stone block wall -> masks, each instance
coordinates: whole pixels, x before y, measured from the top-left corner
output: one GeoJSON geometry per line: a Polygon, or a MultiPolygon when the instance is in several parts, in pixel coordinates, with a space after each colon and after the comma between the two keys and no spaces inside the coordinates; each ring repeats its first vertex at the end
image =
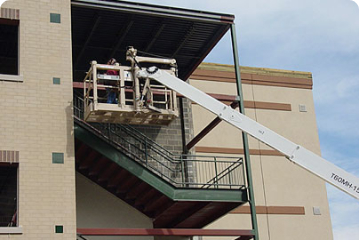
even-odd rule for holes
{"type": "MultiPolygon", "coordinates": [[[[184,124],[185,143],[183,143],[182,129],[181,116],[172,121],[169,126],[157,126],[133,125],[133,127],[148,137],[156,142],[175,155],[181,155],[183,152],[183,144],[187,144],[189,140],[193,138],[193,127],[191,108],[191,102],[187,99],[183,99],[183,115],[184,120],[183,124],[184,124]]],[[[180,109],[180,106],[177,107],[180,109]]]]}

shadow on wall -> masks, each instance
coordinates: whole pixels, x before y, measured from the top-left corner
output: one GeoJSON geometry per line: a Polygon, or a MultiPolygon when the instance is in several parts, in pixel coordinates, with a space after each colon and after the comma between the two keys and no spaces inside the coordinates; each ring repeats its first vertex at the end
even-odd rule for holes
{"type": "Polygon", "coordinates": [[[68,106],[66,106],[65,111],[67,117],[66,122],[66,130],[68,134],[67,134],[66,153],[67,158],[72,159],[76,158],[75,157],[74,155],[75,151],[74,146],[75,148],[74,141],[74,132],[73,125],[74,127],[73,112],[72,102],[73,101],[69,102],[68,106]]]}
{"type": "MultiPolygon", "coordinates": [[[[118,198],[91,181],[79,173],[76,173],[76,203],[77,225],[78,228],[153,228],[152,220],[118,198]]],[[[99,240],[104,238],[102,237],[85,237],[89,240],[99,240]]],[[[153,240],[153,237],[141,237],[141,240],[153,240]]],[[[106,240],[112,240],[119,239],[118,237],[106,237],[106,240]]],[[[133,239],[133,237],[121,237],[121,239],[128,240],[133,239]]]]}

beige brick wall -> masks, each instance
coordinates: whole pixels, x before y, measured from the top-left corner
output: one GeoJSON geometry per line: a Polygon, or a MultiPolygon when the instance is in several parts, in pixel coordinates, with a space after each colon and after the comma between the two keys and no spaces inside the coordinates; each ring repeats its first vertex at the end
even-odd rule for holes
{"type": "Polygon", "coordinates": [[[73,125],[71,101],[72,101],[71,29],[70,0],[11,0],[3,3],[2,8],[14,8],[20,10],[20,73],[23,77],[23,82],[14,82],[0,81],[0,150],[18,150],[20,155],[19,172],[19,223],[23,228],[23,235],[0,235],[0,239],[75,239],[76,227],[75,183],[73,125]],[[52,152],[59,152],[64,153],[64,164],[52,164],[52,152]],[[61,24],[50,23],[50,13],[61,13],[61,24]],[[54,225],[64,225],[64,234],[54,234],[54,225]],[[53,85],[53,76],[61,79],[61,85],[53,85]]]}

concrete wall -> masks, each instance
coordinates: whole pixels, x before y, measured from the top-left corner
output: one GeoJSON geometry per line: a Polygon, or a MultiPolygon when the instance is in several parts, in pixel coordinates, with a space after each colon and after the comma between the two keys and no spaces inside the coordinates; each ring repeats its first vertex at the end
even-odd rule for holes
{"type": "Polygon", "coordinates": [[[48,0],[10,0],[3,3],[2,8],[20,9],[19,44],[20,74],[24,81],[16,82],[0,80],[0,150],[6,150],[19,151],[19,162],[18,221],[23,230],[23,234],[15,235],[0,235],[0,239],[75,239],[76,231],[75,177],[74,162],[74,138],[72,132],[73,124],[71,103],[72,98],[71,32],[70,1],[64,0],[52,1],[48,0]],[[52,154],[54,153],[64,153],[64,164],[52,164],[52,154]],[[50,13],[61,14],[61,23],[50,23],[50,13]],[[55,233],[55,225],[63,225],[64,233],[55,233]],[[53,84],[53,77],[60,78],[60,84],[53,84]]]}

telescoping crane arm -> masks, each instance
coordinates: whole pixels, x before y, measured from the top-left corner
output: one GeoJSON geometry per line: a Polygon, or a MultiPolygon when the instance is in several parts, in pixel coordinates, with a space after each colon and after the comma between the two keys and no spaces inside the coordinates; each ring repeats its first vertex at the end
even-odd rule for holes
{"type": "Polygon", "coordinates": [[[297,164],[348,194],[359,200],[359,178],[356,177],[301,146],[296,144],[244,115],[219,101],[185,82],[170,74],[155,67],[139,71],[137,77],[142,78],[148,78],[157,81],[210,111],[215,114],[223,120],[227,122],[282,153],[291,161],[297,164]]]}

